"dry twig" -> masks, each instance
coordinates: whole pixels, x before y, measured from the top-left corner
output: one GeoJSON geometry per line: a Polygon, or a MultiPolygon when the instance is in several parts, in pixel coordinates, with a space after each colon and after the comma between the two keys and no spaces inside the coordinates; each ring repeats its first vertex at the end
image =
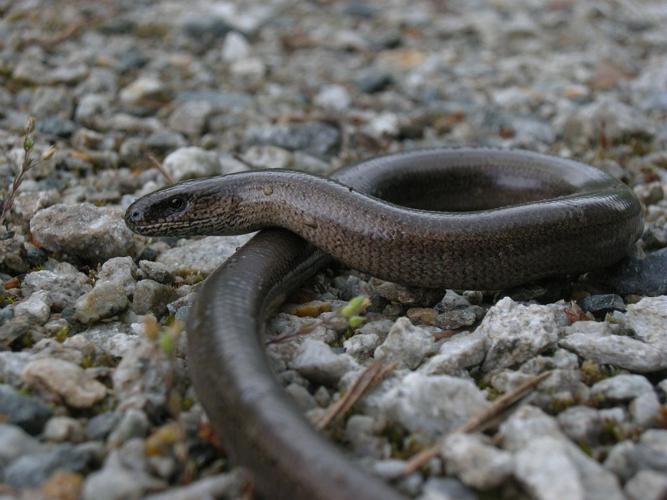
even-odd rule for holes
{"type": "Polygon", "coordinates": [[[174,178],[168,172],[154,155],[150,154],[149,153],[148,158],[153,164],[160,172],[165,178],[169,184],[174,184],[175,182],[174,178]]]}
{"type": "Polygon", "coordinates": [[[470,418],[466,423],[440,439],[436,444],[420,452],[412,457],[406,464],[402,472],[403,476],[414,472],[422,467],[431,459],[437,456],[446,438],[455,433],[467,433],[476,431],[495,418],[534,389],[540,383],[551,375],[551,370],[540,374],[530,379],[523,383],[513,391],[505,394],[497,399],[486,409],[482,412],[470,418]]]}
{"type": "Polygon", "coordinates": [[[328,426],[331,422],[343,418],[356,403],[369,391],[382,381],[384,377],[396,368],[397,363],[386,364],[381,361],[375,361],[357,378],[345,395],[329,406],[324,415],[315,422],[315,425],[318,430],[322,430],[328,426]]]}

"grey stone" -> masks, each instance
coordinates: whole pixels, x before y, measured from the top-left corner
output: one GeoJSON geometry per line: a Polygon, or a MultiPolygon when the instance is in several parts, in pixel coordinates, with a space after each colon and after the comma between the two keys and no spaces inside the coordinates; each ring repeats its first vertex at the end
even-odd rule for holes
{"type": "Polygon", "coordinates": [[[156,77],[152,76],[141,76],[122,89],[119,95],[121,102],[131,105],[140,105],[149,100],[163,100],[167,92],[166,87],[162,81],[156,77]]]}
{"type": "Polygon", "coordinates": [[[76,121],[89,127],[96,128],[100,125],[101,118],[108,114],[111,107],[111,100],[107,95],[101,94],[86,94],[80,98],[76,109],[75,116],[76,121]]]}
{"type": "Polygon", "coordinates": [[[88,439],[100,441],[101,440],[105,440],[108,435],[112,432],[122,417],[122,415],[116,412],[105,412],[96,415],[87,422],[85,429],[85,433],[88,439]]]}
{"type": "Polygon", "coordinates": [[[52,414],[52,410],[48,406],[38,399],[34,397],[21,394],[9,385],[4,384],[0,384],[0,413],[4,422],[18,426],[27,432],[34,435],[41,432],[45,424],[52,414]]]}
{"type": "Polygon", "coordinates": [[[179,487],[172,488],[163,493],[152,494],[147,496],[145,500],[198,500],[206,498],[229,498],[229,499],[242,497],[244,489],[247,483],[247,477],[241,469],[235,469],[229,472],[197,480],[188,485],[179,487]]]}
{"type": "Polygon", "coordinates": [[[88,408],[104,398],[107,393],[106,387],[96,380],[80,367],[71,362],[53,358],[43,358],[32,361],[25,367],[22,376],[27,385],[44,390],[61,399],[73,408],[88,408]]]}
{"type": "Polygon", "coordinates": [[[174,130],[190,136],[200,135],[205,129],[208,118],[214,111],[213,107],[205,101],[186,101],[179,105],[174,109],[169,117],[168,124],[170,128],[174,130]]]}
{"type": "Polygon", "coordinates": [[[412,432],[421,433],[432,437],[445,434],[457,428],[470,418],[488,407],[488,403],[483,392],[478,389],[473,382],[445,375],[428,376],[415,372],[407,375],[394,386],[378,397],[377,403],[382,414],[390,421],[399,423],[412,432]]]}
{"type": "Polygon", "coordinates": [[[122,211],[114,208],[104,207],[97,207],[89,203],[81,203],[74,205],[57,204],[37,212],[30,222],[30,229],[34,239],[39,242],[42,247],[53,252],[61,252],[72,255],[91,262],[102,262],[117,256],[135,255],[138,250],[132,233],[124,222],[122,211]]]}
{"type": "Polygon", "coordinates": [[[460,333],[446,340],[440,347],[439,353],[431,358],[419,369],[426,374],[449,374],[453,375],[459,373],[464,369],[475,366],[481,363],[486,353],[486,340],[482,334],[476,331],[472,333],[466,332],[460,333]]]}
{"type": "Polygon", "coordinates": [[[345,352],[353,357],[360,362],[367,361],[380,343],[380,339],[376,333],[359,333],[344,341],[343,345],[345,352]]]}
{"type": "Polygon", "coordinates": [[[135,289],[132,306],[135,313],[140,314],[145,314],[151,312],[158,317],[162,316],[167,313],[167,304],[178,298],[175,289],[169,285],[165,285],[149,279],[145,279],[138,282],[135,289]]]}
{"type": "Polygon", "coordinates": [[[38,290],[30,295],[27,299],[15,305],[14,310],[15,317],[26,316],[36,323],[42,325],[48,321],[50,315],[51,301],[48,293],[44,290],[38,290]]]}
{"type": "Polygon", "coordinates": [[[591,389],[591,395],[595,398],[614,403],[621,402],[626,402],[646,393],[654,393],[652,385],[644,376],[629,374],[622,374],[608,378],[596,383],[591,389]]]}
{"type": "Polygon", "coordinates": [[[89,282],[89,277],[79,271],[69,263],[61,262],[49,269],[32,272],[26,275],[22,284],[22,289],[24,296],[29,296],[38,291],[46,292],[49,301],[54,309],[59,310],[72,306],[79,297],[92,288],[89,282]]]}
{"type": "Polygon", "coordinates": [[[266,65],[259,57],[249,57],[247,58],[238,60],[231,63],[229,69],[232,75],[244,81],[244,83],[249,84],[257,83],[263,79],[266,73],[266,65]]]}
{"type": "Polygon", "coordinates": [[[516,454],[516,477],[526,488],[532,497],[542,500],[559,500],[565,498],[576,500],[586,499],[584,486],[581,482],[576,468],[563,449],[563,443],[550,437],[542,437],[537,439],[516,454]],[[559,478],[555,482],[554,478],[559,478]]]}
{"type": "Polygon", "coordinates": [[[667,474],[654,471],[645,470],[637,473],[625,486],[625,492],[630,500],[661,500],[667,497],[667,474]]]}
{"type": "Polygon", "coordinates": [[[88,351],[92,348],[95,352],[110,355],[114,357],[123,357],[127,351],[135,349],[142,339],[132,331],[129,325],[119,322],[111,322],[91,326],[82,332],[72,336],[65,340],[63,346],[67,347],[72,346],[82,351],[88,351]]]}
{"type": "Polygon", "coordinates": [[[26,433],[20,428],[16,426],[3,423],[0,423],[0,469],[11,463],[16,459],[22,456],[38,452],[42,449],[42,445],[35,439],[26,433]]]}
{"type": "Polygon", "coordinates": [[[373,71],[368,71],[355,81],[357,87],[363,92],[370,94],[380,92],[388,88],[394,81],[394,79],[391,74],[385,72],[373,71]]]}
{"type": "Polygon", "coordinates": [[[74,319],[84,324],[93,323],[99,320],[112,317],[124,311],[128,305],[128,300],[125,290],[121,284],[110,282],[96,283],[94,288],[79,299],[74,306],[74,319]]]}
{"type": "Polygon", "coordinates": [[[628,304],[626,314],[614,313],[615,329],[624,327],[633,331],[635,336],[620,335],[607,323],[601,323],[594,327],[585,321],[579,321],[564,329],[565,337],[560,340],[559,345],[575,352],[580,356],[602,364],[612,364],[635,372],[648,373],[667,368],[667,358],[663,355],[667,347],[667,337],[664,333],[667,329],[667,296],[644,298],[635,304],[628,304]]]}
{"type": "Polygon", "coordinates": [[[486,340],[487,353],[482,366],[482,371],[486,373],[519,364],[554,346],[558,339],[558,327],[553,311],[546,306],[532,305],[526,306],[516,303],[510,297],[505,297],[489,310],[477,330],[486,340]]]}
{"type": "Polygon", "coordinates": [[[549,437],[560,440],[566,439],[560,429],[556,420],[543,412],[542,410],[534,406],[528,405],[524,405],[516,410],[500,427],[500,431],[503,442],[503,447],[511,451],[517,451],[526,447],[532,442],[541,437],[549,437]]]}
{"type": "Polygon", "coordinates": [[[558,414],[557,418],[562,431],[572,440],[579,443],[590,443],[595,441],[601,432],[601,426],[602,420],[597,410],[584,406],[573,406],[558,414]]]}
{"type": "Polygon", "coordinates": [[[643,140],[651,140],[655,133],[655,128],[652,122],[640,111],[617,100],[606,98],[579,108],[574,108],[570,115],[561,120],[560,126],[566,139],[574,143],[579,142],[591,143],[599,139],[603,132],[607,140],[613,143],[633,138],[643,140]]]}
{"type": "Polygon", "coordinates": [[[120,285],[128,296],[133,294],[135,289],[137,268],[131,257],[114,257],[105,262],[98,273],[95,287],[103,283],[114,283],[120,285]]]}
{"type": "Polygon", "coordinates": [[[270,168],[274,168],[281,169],[289,167],[292,162],[292,154],[288,151],[279,147],[271,145],[254,145],[247,148],[241,157],[244,162],[255,168],[263,169],[270,168]]]}
{"type": "Polygon", "coordinates": [[[425,483],[423,487],[423,493],[418,500],[475,500],[478,498],[474,491],[468,488],[458,480],[451,478],[430,478],[425,483]]]}
{"type": "Polygon", "coordinates": [[[370,456],[379,459],[385,459],[389,457],[391,448],[387,440],[376,435],[382,430],[382,424],[368,415],[351,415],[347,421],[345,427],[345,438],[355,452],[362,456],[370,456]]]}
{"type": "Polygon", "coordinates": [[[171,361],[153,345],[143,340],[133,349],[127,351],[113,373],[112,379],[114,394],[119,402],[118,410],[123,411],[133,408],[143,410],[149,417],[164,411],[168,390],[163,381],[172,374],[171,361]]]}
{"type": "Polygon", "coordinates": [[[174,280],[173,276],[166,265],[162,263],[146,260],[141,260],[139,263],[139,267],[146,277],[159,283],[166,284],[172,284],[174,280]]]}
{"type": "Polygon", "coordinates": [[[619,295],[613,294],[606,294],[602,295],[592,295],[585,297],[578,302],[581,308],[585,311],[597,314],[605,314],[614,310],[625,311],[626,309],[623,300],[619,295]]]}
{"type": "Polygon", "coordinates": [[[102,468],[86,477],[81,493],[81,499],[86,500],[123,500],[127,499],[138,500],[143,498],[146,494],[164,489],[166,485],[161,481],[150,476],[148,472],[148,467],[144,451],[144,442],[139,439],[134,439],[127,442],[119,449],[112,450],[107,457],[102,468]]]}
{"type": "Polygon", "coordinates": [[[474,435],[456,433],[445,439],[441,449],[441,453],[446,462],[447,473],[458,477],[464,484],[477,489],[486,490],[500,486],[514,471],[514,460],[512,454],[498,449],[483,441],[479,435],[474,435]]]}
{"type": "Polygon", "coordinates": [[[329,384],[335,384],[344,374],[357,368],[357,364],[348,354],[335,354],[327,344],[321,341],[310,339],[306,339],[302,344],[299,349],[297,357],[292,362],[292,367],[309,380],[320,383],[329,384]]]}
{"type": "Polygon", "coordinates": [[[38,122],[35,128],[37,131],[45,135],[56,136],[64,138],[68,138],[73,134],[76,129],[76,124],[70,120],[57,116],[51,116],[42,119],[38,122]]]}
{"type": "Polygon", "coordinates": [[[328,109],[338,111],[346,109],[350,106],[351,98],[347,90],[341,85],[333,84],[323,86],[315,97],[313,102],[318,106],[328,109]]]}
{"type": "MultiPolygon", "coordinates": [[[[183,147],[187,146],[187,142],[182,134],[166,130],[159,130],[152,133],[143,141],[138,141],[139,151],[135,152],[131,151],[130,144],[128,144],[125,150],[126,152],[124,156],[131,158],[139,158],[144,148],[148,148],[153,151],[166,154],[183,147]]],[[[123,149],[121,146],[121,154],[123,154],[123,149]]],[[[125,141],[124,146],[129,141],[125,141]]]]}
{"type": "Polygon", "coordinates": [[[60,444],[49,449],[39,452],[23,455],[5,468],[4,479],[6,483],[15,488],[22,488],[38,486],[48,479],[51,474],[57,470],[63,470],[73,472],[83,472],[89,465],[93,458],[90,453],[68,444],[60,444]]]}
{"type": "Polygon", "coordinates": [[[33,357],[29,352],[19,352],[5,351],[0,353],[0,376],[3,381],[13,386],[17,387],[22,384],[22,374],[25,367],[32,359],[33,357]]]}
{"type": "Polygon", "coordinates": [[[79,442],[83,440],[84,434],[81,424],[78,420],[67,416],[53,416],[46,424],[42,437],[48,441],[55,442],[79,442]]]}
{"type": "Polygon", "coordinates": [[[250,56],[251,49],[246,37],[239,33],[234,31],[233,31],[226,34],[222,47],[222,59],[226,62],[235,62],[246,58],[250,56]]]}
{"type": "Polygon", "coordinates": [[[143,411],[134,408],[130,408],[122,414],[118,423],[108,437],[108,445],[114,448],[118,447],[130,439],[135,438],[141,438],[145,436],[150,428],[150,424],[146,415],[143,411]]]}
{"type": "Polygon", "coordinates": [[[622,500],[623,496],[617,478],[587,456],[562,434],[555,419],[547,415],[537,408],[528,405],[520,408],[502,425],[500,430],[505,448],[516,452],[516,476],[535,498],[578,498],[595,500],[614,499],[622,500]],[[558,486],[554,486],[552,477],[559,477],[558,486]]]}
{"type": "Polygon", "coordinates": [[[246,145],[274,145],[292,151],[301,150],[317,156],[324,157],[334,154],[339,150],[341,137],[340,132],[336,127],[320,122],[310,122],[285,125],[274,125],[262,127],[251,127],[247,129],[244,138],[246,145]]]}
{"type": "Polygon", "coordinates": [[[220,154],[219,159],[221,166],[221,174],[228,174],[238,172],[246,171],[250,170],[249,166],[243,162],[239,160],[234,156],[229,154],[220,154]]]}
{"type": "Polygon", "coordinates": [[[435,341],[432,333],[426,329],[412,325],[409,319],[404,317],[398,319],[391,328],[384,342],[375,350],[374,355],[375,359],[390,362],[398,362],[400,367],[405,367],[414,369],[420,365],[426,355],[433,352],[435,348],[435,341]]]}
{"type": "Polygon", "coordinates": [[[316,407],[317,405],[313,397],[306,388],[299,384],[292,383],[285,387],[285,391],[290,395],[300,409],[305,412],[316,407]]]}
{"type": "Polygon", "coordinates": [[[186,102],[190,101],[197,102],[206,102],[211,106],[216,113],[221,112],[237,111],[251,107],[253,103],[253,99],[249,95],[240,93],[230,92],[208,91],[184,91],[177,94],[176,102],[186,102]]]}
{"type": "Polygon", "coordinates": [[[217,156],[214,152],[210,152],[197,147],[185,147],[178,149],[167,156],[164,161],[163,166],[171,175],[176,180],[183,180],[193,178],[202,177],[220,174],[220,164],[217,156]]]}
{"type": "Polygon", "coordinates": [[[163,252],[156,261],[166,265],[172,273],[179,275],[197,273],[208,275],[221,264],[249,239],[248,235],[226,237],[209,236],[198,240],[185,242],[181,245],[163,252]]]}
{"type": "Polygon", "coordinates": [[[65,87],[59,86],[50,87],[42,86],[36,89],[32,97],[30,108],[30,112],[37,120],[37,124],[45,119],[54,117],[67,118],[71,115],[73,108],[73,100],[71,95],[65,87]]]}

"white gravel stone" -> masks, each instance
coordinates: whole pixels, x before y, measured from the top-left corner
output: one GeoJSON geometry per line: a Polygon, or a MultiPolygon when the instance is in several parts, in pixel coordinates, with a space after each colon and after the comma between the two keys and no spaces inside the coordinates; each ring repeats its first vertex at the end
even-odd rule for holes
{"type": "Polygon", "coordinates": [[[445,461],[448,474],[458,477],[463,483],[474,488],[484,490],[496,487],[503,483],[514,471],[514,459],[511,453],[498,449],[484,441],[479,435],[463,434],[456,433],[446,438],[441,449],[441,454],[445,461]]]}
{"type": "Polygon", "coordinates": [[[535,356],[555,344],[558,339],[558,326],[552,309],[546,306],[534,305],[527,306],[516,303],[511,298],[507,297],[501,300],[488,311],[483,321],[476,331],[486,339],[487,352],[481,370],[486,373],[519,364],[535,356]]]}
{"type": "Polygon", "coordinates": [[[251,50],[250,46],[245,36],[235,31],[230,31],[225,37],[222,48],[222,57],[225,62],[235,62],[246,58],[250,56],[251,50]]]}
{"type": "Polygon", "coordinates": [[[43,431],[43,438],[52,442],[78,442],[84,440],[84,435],[83,428],[79,420],[65,416],[55,416],[48,420],[43,431]]]}
{"type": "Polygon", "coordinates": [[[95,379],[88,373],[74,363],[54,358],[42,358],[30,362],[25,368],[22,375],[24,381],[27,385],[36,389],[42,389],[63,399],[65,403],[74,408],[88,408],[103,399],[107,393],[106,387],[95,379]]]}
{"type": "Polygon", "coordinates": [[[625,486],[625,492],[630,500],[662,500],[667,497],[667,474],[649,470],[644,470],[637,473],[625,486]]]}
{"type": "Polygon", "coordinates": [[[113,257],[119,256],[136,255],[138,249],[133,234],[126,225],[123,218],[124,213],[120,209],[109,207],[98,207],[89,203],[81,203],[73,205],[57,204],[37,212],[30,221],[30,229],[35,241],[49,251],[66,253],[93,262],[103,262],[113,257]]]}
{"type": "Polygon", "coordinates": [[[484,358],[486,351],[486,340],[480,331],[471,333],[465,332],[456,335],[445,341],[440,347],[439,353],[428,360],[419,370],[427,374],[449,374],[453,375],[461,372],[463,369],[475,366],[481,363],[484,358]]]}
{"type": "Polygon", "coordinates": [[[377,403],[382,414],[390,421],[397,422],[412,432],[420,433],[433,437],[445,434],[457,428],[470,418],[487,408],[489,404],[483,392],[471,381],[445,375],[429,376],[413,371],[379,397],[377,403]]]}
{"type": "Polygon", "coordinates": [[[169,154],[165,159],[163,163],[163,168],[176,180],[182,180],[194,178],[210,176],[220,174],[221,170],[220,162],[216,153],[207,151],[201,148],[195,147],[183,147],[169,154]]]}
{"type": "Polygon", "coordinates": [[[346,353],[354,357],[357,361],[362,362],[368,359],[380,343],[380,339],[377,334],[372,333],[361,334],[357,334],[344,341],[343,345],[346,353]]]}
{"type": "Polygon", "coordinates": [[[516,477],[526,488],[532,497],[541,500],[582,500],[586,499],[584,486],[581,482],[576,466],[569,458],[564,449],[564,444],[559,440],[549,437],[542,437],[535,440],[516,455],[516,477]]]}
{"type": "Polygon", "coordinates": [[[334,110],[343,110],[348,108],[351,102],[351,98],[346,88],[341,85],[332,84],[334,85],[326,85],[322,87],[314,99],[315,104],[323,108],[334,110]]]}
{"type": "Polygon", "coordinates": [[[601,417],[596,409],[585,406],[573,406],[558,414],[557,419],[562,430],[568,437],[576,442],[580,442],[584,443],[593,441],[599,434],[601,430],[601,417]]]}
{"type": "Polygon", "coordinates": [[[208,275],[220,265],[251,237],[250,235],[224,237],[214,236],[207,237],[197,240],[183,240],[180,245],[165,251],[158,256],[157,261],[167,266],[171,273],[183,275],[183,274],[200,273],[208,275]]]}
{"type": "Polygon", "coordinates": [[[122,285],[112,282],[104,282],[96,285],[93,289],[78,300],[75,305],[74,319],[85,324],[93,323],[101,319],[113,317],[127,308],[128,304],[128,300],[125,290],[122,285]]]}
{"type": "Polygon", "coordinates": [[[50,316],[51,302],[49,295],[46,290],[38,290],[32,294],[25,300],[15,305],[14,310],[15,316],[26,316],[36,323],[41,325],[47,322],[50,316]]]}
{"type": "Polygon", "coordinates": [[[163,83],[157,77],[151,76],[142,76],[132,82],[120,91],[120,99],[123,103],[132,105],[141,104],[144,100],[162,97],[161,96],[165,93],[166,89],[163,83]]]}
{"type": "Polygon", "coordinates": [[[66,262],[61,262],[49,269],[32,272],[26,275],[22,284],[22,290],[25,296],[31,295],[37,291],[45,292],[53,308],[57,310],[61,310],[72,305],[79,297],[92,288],[89,282],[88,276],[80,272],[73,266],[66,262]]]}
{"type": "Polygon", "coordinates": [[[615,328],[606,323],[597,323],[595,327],[588,322],[579,321],[563,330],[564,337],[558,342],[562,347],[576,352],[579,356],[603,364],[610,364],[636,372],[647,373],[667,369],[667,333],[667,296],[645,297],[635,304],[628,304],[626,313],[614,312],[615,328]],[[616,334],[618,328],[624,327],[634,330],[635,336],[616,334]]]}
{"type": "Polygon", "coordinates": [[[433,335],[429,330],[419,327],[413,325],[408,318],[402,317],[397,320],[390,330],[385,340],[380,346],[375,349],[374,356],[375,360],[383,360],[389,362],[398,362],[399,366],[414,369],[420,365],[426,355],[433,352],[435,348],[435,343],[433,335]]]}
{"type": "Polygon", "coordinates": [[[527,405],[516,411],[501,427],[504,448],[516,452],[516,476],[534,497],[542,499],[580,498],[584,500],[620,500],[624,498],[617,478],[585,454],[561,432],[555,419],[547,415],[537,408],[527,405]],[[558,485],[553,484],[553,477],[559,477],[558,485]]]}
{"type": "Polygon", "coordinates": [[[165,492],[153,494],[146,496],[144,500],[193,500],[223,498],[242,498],[247,482],[247,478],[242,469],[235,469],[226,473],[200,479],[185,486],[172,488],[165,492]]]}
{"type": "Polygon", "coordinates": [[[301,345],[297,356],[292,362],[292,367],[307,379],[320,383],[329,384],[334,384],[346,373],[358,368],[357,363],[348,354],[335,354],[328,344],[321,341],[310,339],[306,339],[301,345]]]}
{"type": "Polygon", "coordinates": [[[127,296],[133,294],[136,284],[136,279],[137,267],[132,257],[117,257],[107,260],[102,266],[97,275],[97,279],[94,286],[96,287],[103,283],[109,282],[119,284],[124,290],[127,296]]]}

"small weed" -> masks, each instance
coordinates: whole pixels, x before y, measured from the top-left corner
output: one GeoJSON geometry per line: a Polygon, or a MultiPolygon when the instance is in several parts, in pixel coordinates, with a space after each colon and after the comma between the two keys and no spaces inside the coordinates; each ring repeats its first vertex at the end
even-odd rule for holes
{"type": "Polygon", "coordinates": [[[51,146],[43,153],[40,159],[33,158],[34,150],[34,143],[33,134],[35,127],[35,119],[31,117],[27,121],[24,129],[23,144],[24,155],[20,166],[16,166],[16,172],[12,184],[9,188],[0,213],[0,225],[4,224],[9,213],[13,206],[14,201],[20,187],[27,173],[42,161],[45,161],[51,158],[55,152],[55,147],[51,146]]]}

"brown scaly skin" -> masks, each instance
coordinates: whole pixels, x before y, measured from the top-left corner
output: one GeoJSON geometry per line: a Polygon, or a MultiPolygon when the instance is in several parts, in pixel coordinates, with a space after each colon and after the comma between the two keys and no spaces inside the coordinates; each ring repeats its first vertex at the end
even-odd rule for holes
{"type": "Polygon", "coordinates": [[[640,235],[643,223],[639,203],[630,188],[595,168],[571,161],[527,152],[480,149],[438,149],[409,152],[372,159],[336,172],[330,180],[291,171],[259,171],[185,182],[145,196],[127,209],[126,221],[133,230],[150,235],[236,234],[266,227],[284,227],[262,231],[208,278],[192,311],[188,337],[190,366],[199,398],[235,460],[253,470],[258,489],[269,498],[345,499],[398,498],[398,494],[340,453],[309,426],[270,374],[260,341],[267,316],[294,289],[327,261],[326,254],[314,251],[294,232],[349,266],[407,285],[472,289],[505,288],[554,274],[577,273],[611,264],[621,258],[640,235]]]}

